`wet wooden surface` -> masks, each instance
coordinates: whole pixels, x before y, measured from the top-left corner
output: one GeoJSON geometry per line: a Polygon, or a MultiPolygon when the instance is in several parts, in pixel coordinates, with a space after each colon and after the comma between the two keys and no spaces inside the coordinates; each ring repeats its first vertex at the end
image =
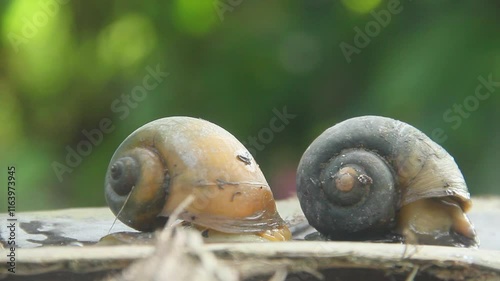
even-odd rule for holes
{"type": "MultiPolygon", "coordinates": [[[[463,249],[447,247],[420,246],[374,243],[294,241],[290,242],[261,244],[249,243],[229,243],[207,244],[201,246],[202,250],[214,255],[225,264],[238,271],[239,275],[244,277],[261,276],[270,276],[278,269],[286,269],[289,280],[315,280],[322,275],[334,274],[341,281],[343,276],[368,280],[389,280],[387,276],[392,276],[393,280],[405,280],[416,268],[416,280],[500,280],[500,198],[473,198],[474,206],[469,215],[477,230],[481,243],[480,249],[463,249]]],[[[0,277],[17,278],[11,280],[30,280],[29,277],[37,276],[38,280],[51,280],[59,277],[68,280],[87,280],[91,277],[98,278],[125,267],[134,261],[150,256],[156,246],[148,245],[97,246],[93,245],[107,234],[114,220],[113,214],[106,208],[87,208],[38,212],[18,213],[16,238],[19,248],[17,252],[17,275],[6,275],[6,251],[2,250],[0,256],[0,277]]],[[[283,218],[292,225],[296,241],[313,230],[308,227],[296,200],[279,201],[278,208],[283,218]]],[[[110,232],[134,231],[117,221],[110,232]]],[[[0,229],[0,237],[4,242],[8,234],[6,227],[0,229]]],[[[0,220],[6,222],[7,216],[2,213],[0,220]]]]}

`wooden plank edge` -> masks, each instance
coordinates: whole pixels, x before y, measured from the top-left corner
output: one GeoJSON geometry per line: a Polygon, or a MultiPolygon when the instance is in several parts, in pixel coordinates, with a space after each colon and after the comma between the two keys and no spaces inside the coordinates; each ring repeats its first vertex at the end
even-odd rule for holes
{"type": "MultiPolygon", "coordinates": [[[[494,251],[433,246],[353,242],[328,242],[294,241],[288,242],[259,244],[253,243],[234,243],[206,244],[202,246],[204,251],[212,252],[220,260],[226,264],[238,270],[243,277],[259,275],[272,275],[277,269],[284,268],[290,272],[317,272],[324,269],[333,268],[361,268],[385,270],[389,272],[408,272],[418,265],[420,272],[426,272],[434,276],[459,276],[472,279],[482,276],[500,277],[500,251],[494,251]]],[[[150,256],[154,250],[153,246],[126,245],[120,246],[58,247],[47,247],[27,249],[17,249],[16,274],[25,275],[30,275],[62,271],[68,271],[81,273],[124,268],[136,260],[150,256]]],[[[7,274],[7,252],[2,250],[0,254],[0,275],[7,274]]]]}

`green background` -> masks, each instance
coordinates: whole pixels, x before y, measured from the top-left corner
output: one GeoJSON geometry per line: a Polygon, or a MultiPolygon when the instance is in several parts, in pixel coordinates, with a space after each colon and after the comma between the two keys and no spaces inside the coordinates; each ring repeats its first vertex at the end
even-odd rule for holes
{"type": "MultiPolygon", "coordinates": [[[[8,164],[17,167],[17,210],[31,210],[104,205],[103,182],[109,159],[122,140],[141,125],[158,118],[176,115],[199,117],[220,125],[244,142],[266,129],[275,114],[272,109],[286,110],[296,116],[254,156],[279,198],[293,192],[295,170],[302,153],[313,139],[329,126],[351,117],[370,114],[386,116],[410,123],[438,141],[454,156],[464,175],[472,195],[498,194],[499,125],[500,87],[495,87],[480,100],[474,95],[482,77],[500,81],[500,5],[498,1],[363,1],[289,0],[285,1],[211,0],[135,1],[1,0],[0,5],[0,156],[4,176],[0,178],[5,187],[8,164]],[[74,149],[86,138],[82,132],[98,129],[102,118],[110,118],[113,127],[80,163],[59,180],[53,168],[55,162],[65,164],[68,147],[74,149]],[[148,67],[170,73],[166,78],[122,118],[112,107],[113,102],[142,83],[148,67]],[[342,44],[356,50],[347,59],[341,48],[342,44]],[[437,129],[447,136],[445,141],[432,135],[437,129]]],[[[6,210],[6,200],[1,199],[2,212],[6,210]]]]}

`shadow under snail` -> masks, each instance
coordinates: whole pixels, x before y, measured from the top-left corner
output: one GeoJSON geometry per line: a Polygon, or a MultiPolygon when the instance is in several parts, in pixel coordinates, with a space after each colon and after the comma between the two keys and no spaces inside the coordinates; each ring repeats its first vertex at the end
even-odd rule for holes
{"type": "Polygon", "coordinates": [[[139,128],[124,140],[112,157],[105,178],[105,197],[110,208],[120,221],[136,230],[145,231],[152,231],[164,225],[169,215],[189,196],[194,196],[194,201],[186,207],[179,217],[202,231],[220,232],[226,238],[234,234],[257,236],[266,240],[276,241],[289,240],[291,235],[287,227],[277,211],[272,192],[259,167],[245,147],[230,133],[218,126],[205,120],[188,117],[169,117],[153,121],[139,128]]]}
{"type": "Polygon", "coordinates": [[[465,213],[471,208],[470,196],[463,177],[453,158],[439,145],[413,126],[393,119],[375,116],[364,116],[349,119],[329,128],[313,141],[301,158],[297,171],[297,191],[301,206],[309,223],[320,232],[322,236],[335,240],[393,240],[402,239],[407,243],[467,247],[476,247],[480,244],[474,229],[465,213]]]}

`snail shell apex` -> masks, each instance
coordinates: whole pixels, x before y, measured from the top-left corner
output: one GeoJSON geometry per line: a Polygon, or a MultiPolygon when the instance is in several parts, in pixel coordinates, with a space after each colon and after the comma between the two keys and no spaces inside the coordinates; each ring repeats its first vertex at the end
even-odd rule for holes
{"type": "Polygon", "coordinates": [[[111,159],[106,177],[105,192],[109,206],[122,222],[138,230],[150,231],[164,224],[165,220],[182,201],[192,194],[195,199],[179,217],[200,226],[227,233],[255,233],[287,228],[276,210],[275,202],[270,188],[260,169],[246,148],[231,134],[213,123],[200,119],[188,117],[168,117],[153,121],[139,128],[123,141],[111,159]],[[116,172],[121,170],[129,169],[129,173],[116,172]],[[115,179],[119,173],[126,175],[115,179]]]}

